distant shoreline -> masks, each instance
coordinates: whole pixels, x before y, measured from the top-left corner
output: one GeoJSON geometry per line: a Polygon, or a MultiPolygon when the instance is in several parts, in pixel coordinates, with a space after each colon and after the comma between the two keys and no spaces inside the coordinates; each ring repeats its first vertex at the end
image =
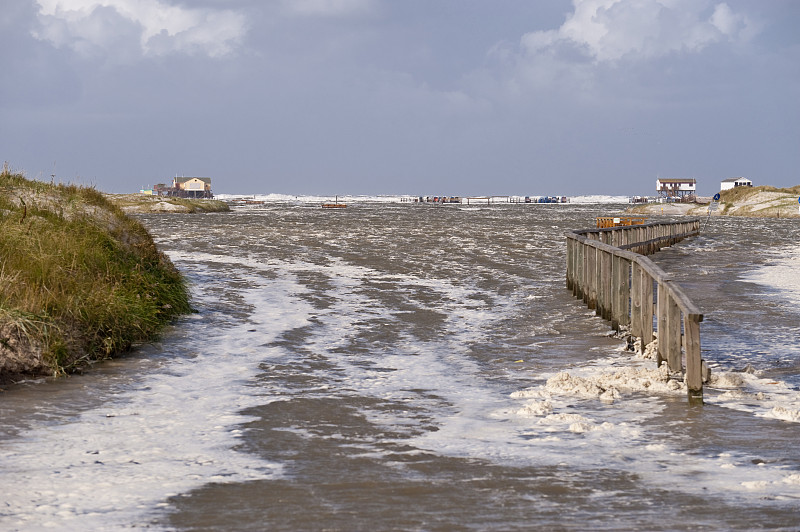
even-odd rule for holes
{"type": "Polygon", "coordinates": [[[138,193],[128,194],[116,194],[104,193],[103,195],[127,214],[148,213],[191,213],[214,212],[230,212],[230,206],[225,202],[220,200],[183,198],[152,195],[138,193]]]}
{"type": "Polygon", "coordinates": [[[769,186],[749,187],[742,187],[721,192],[719,201],[714,208],[711,203],[652,203],[631,206],[625,210],[630,213],[699,216],[732,216],[774,218],[800,218],[800,210],[798,206],[798,197],[800,193],[800,185],[786,189],[777,189],[769,186]]]}

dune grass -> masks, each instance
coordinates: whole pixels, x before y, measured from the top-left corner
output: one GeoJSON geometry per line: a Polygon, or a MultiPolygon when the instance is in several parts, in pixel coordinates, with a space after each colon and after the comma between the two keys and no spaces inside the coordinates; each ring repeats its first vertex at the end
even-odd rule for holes
{"type": "Polygon", "coordinates": [[[738,202],[762,192],[774,192],[784,194],[788,194],[797,196],[800,192],[800,185],[789,188],[779,188],[763,185],[762,186],[746,187],[737,187],[720,192],[721,202],[733,203],[738,202]]]}
{"type": "MultiPolygon", "coordinates": [[[[138,221],[128,217],[94,188],[71,185],[54,185],[30,180],[8,171],[7,166],[0,175],[0,325],[24,337],[24,344],[40,352],[41,373],[63,374],[91,360],[103,358],[128,349],[134,344],[154,339],[160,330],[176,316],[191,311],[188,292],[183,278],[166,256],[159,252],[147,231],[138,221]]],[[[11,343],[9,338],[0,338],[0,347],[11,343]]]]}

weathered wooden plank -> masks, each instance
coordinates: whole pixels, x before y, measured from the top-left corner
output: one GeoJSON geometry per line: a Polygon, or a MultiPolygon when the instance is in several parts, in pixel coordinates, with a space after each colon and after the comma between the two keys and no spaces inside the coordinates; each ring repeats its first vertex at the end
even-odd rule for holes
{"type": "Polygon", "coordinates": [[[623,257],[617,257],[620,265],[618,289],[619,295],[619,302],[620,306],[618,310],[618,318],[621,325],[626,326],[630,325],[630,293],[631,261],[627,260],[623,257]]]}
{"type": "Polygon", "coordinates": [[[698,402],[702,403],[703,392],[702,381],[702,367],[699,323],[685,316],[684,321],[686,360],[686,375],[685,380],[690,401],[698,402]]]}
{"type": "Polygon", "coordinates": [[[595,248],[595,265],[594,296],[595,305],[594,309],[597,316],[603,317],[603,309],[602,304],[604,285],[603,262],[603,251],[599,246],[595,248]]]}
{"type": "MultiPolygon", "coordinates": [[[[681,315],[680,308],[672,297],[670,291],[668,290],[666,309],[667,313],[665,334],[666,352],[666,356],[669,369],[676,372],[682,371],[681,354],[681,315]]],[[[661,335],[659,338],[659,346],[661,342],[661,335]]]]}
{"type": "Polygon", "coordinates": [[[574,240],[568,237],[567,236],[566,243],[566,262],[565,281],[567,290],[572,290],[573,286],[572,282],[573,264],[573,248],[574,240]]]}
{"type": "Polygon", "coordinates": [[[667,351],[668,349],[666,340],[668,328],[668,288],[666,283],[658,283],[657,296],[657,307],[656,318],[658,337],[657,356],[656,360],[658,368],[667,358],[667,351]]]}
{"type": "Polygon", "coordinates": [[[593,246],[587,246],[587,263],[588,267],[587,274],[587,281],[588,299],[587,304],[589,309],[592,310],[596,309],[597,297],[597,248],[593,246]]]}
{"type": "Polygon", "coordinates": [[[605,250],[601,255],[602,296],[601,315],[605,320],[612,320],[612,289],[613,273],[612,260],[613,254],[605,250]]]}
{"type": "Polygon", "coordinates": [[[576,275],[578,280],[577,289],[574,293],[576,297],[583,300],[585,292],[585,255],[584,257],[585,246],[582,241],[576,239],[577,245],[577,254],[576,275]]]}
{"type": "Polygon", "coordinates": [[[641,295],[642,301],[641,309],[642,315],[642,344],[643,348],[653,341],[653,321],[654,315],[653,292],[653,278],[643,269],[642,279],[641,295]]]}
{"type": "Polygon", "coordinates": [[[631,334],[635,337],[643,337],[642,320],[642,291],[641,287],[642,283],[642,269],[638,262],[634,261],[632,265],[631,296],[631,334]]]}
{"type": "Polygon", "coordinates": [[[618,332],[621,326],[629,325],[628,312],[629,284],[630,269],[627,261],[621,257],[614,255],[612,258],[612,274],[613,278],[612,287],[612,328],[618,332]]]}

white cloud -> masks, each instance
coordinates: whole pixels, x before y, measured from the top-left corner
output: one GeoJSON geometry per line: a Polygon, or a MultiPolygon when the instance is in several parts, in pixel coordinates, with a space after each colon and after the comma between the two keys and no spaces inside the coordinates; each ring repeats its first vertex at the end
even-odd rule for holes
{"type": "Polygon", "coordinates": [[[741,14],[734,13],[726,3],[722,3],[715,6],[714,12],[709,21],[723,34],[733,39],[742,39],[747,40],[752,37],[754,33],[758,31],[757,26],[750,21],[747,17],[741,14]]]}
{"type": "Polygon", "coordinates": [[[747,29],[752,27],[745,15],[734,13],[726,3],[715,5],[712,12],[710,3],[702,0],[573,0],[574,10],[558,30],[530,32],[522,37],[521,46],[527,55],[553,54],[563,49],[577,50],[584,56],[596,62],[616,61],[622,59],[647,59],[664,56],[676,52],[696,52],[711,44],[726,38],[735,40],[748,38],[753,35],[747,29]]]}
{"type": "Polygon", "coordinates": [[[100,53],[107,54],[118,53],[123,49],[137,48],[139,52],[148,55],[158,55],[170,53],[201,53],[214,57],[222,56],[232,52],[247,30],[245,16],[230,10],[194,9],[170,5],[157,0],[37,0],[39,8],[38,17],[40,27],[33,33],[34,37],[50,42],[58,47],[70,47],[84,54],[100,53]]]}

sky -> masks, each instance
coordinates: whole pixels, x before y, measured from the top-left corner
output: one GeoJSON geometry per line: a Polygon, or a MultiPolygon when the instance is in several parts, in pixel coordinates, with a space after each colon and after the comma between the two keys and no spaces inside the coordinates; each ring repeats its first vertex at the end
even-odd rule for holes
{"type": "Polygon", "coordinates": [[[800,184],[800,1],[790,0],[84,0],[4,0],[0,16],[0,159],[30,178],[84,184],[106,192],[130,192],[180,176],[211,177],[214,193],[243,194],[580,195],[654,195],[656,178],[696,178],[700,195],[715,193],[722,179],[743,176],[758,184],[786,187],[800,184]]]}

